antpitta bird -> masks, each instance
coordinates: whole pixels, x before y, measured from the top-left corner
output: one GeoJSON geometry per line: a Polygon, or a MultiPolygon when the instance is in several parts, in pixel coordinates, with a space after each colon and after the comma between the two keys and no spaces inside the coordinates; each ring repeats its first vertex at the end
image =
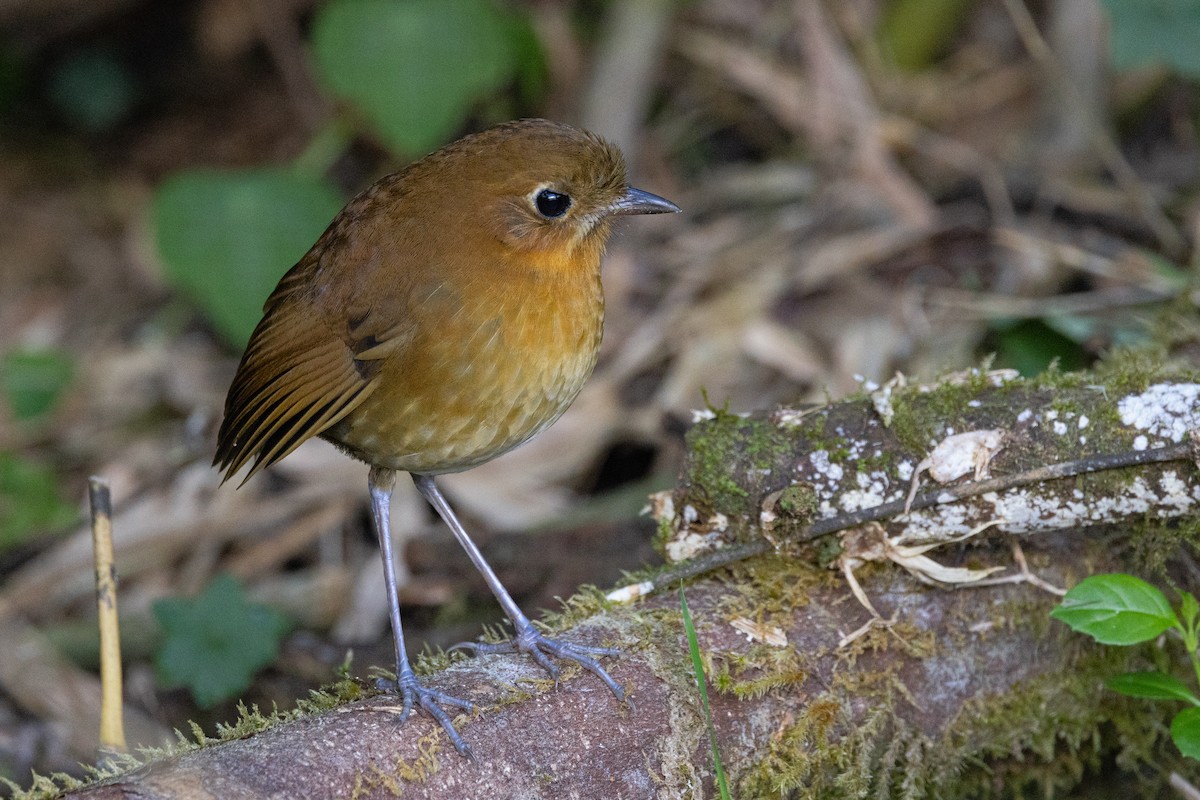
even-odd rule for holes
{"type": "Polygon", "coordinates": [[[397,471],[406,471],[461,544],[513,624],[514,638],[504,645],[466,644],[476,652],[526,652],[554,677],[560,672],[550,657],[575,661],[600,678],[623,701],[624,693],[596,659],[618,651],[553,640],[540,633],[516,605],[461,524],[434,481],[438,475],[469,469],[515,448],[555,422],[574,400],[595,366],[602,330],[601,256],[616,216],[679,212],[672,202],[627,185],[625,164],[619,150],[596,135],[562,124],[534,119],[507,123],[463,138],[380,180],[348,203],[306,255],[280,280],[246,349],[228,395],[215,460],[227,479],[253,461],[246,479],[318,435],[368,465],[373,518],[381,549],[395,647],[396,677],[382,686],[403,695],[403,720],[416,703],[437,719],[461,754],[471,754],[441,705],[471,710],[471,703],[422,686],[412,671],[403,640],[389,525],[389,504],[397,471]]]}

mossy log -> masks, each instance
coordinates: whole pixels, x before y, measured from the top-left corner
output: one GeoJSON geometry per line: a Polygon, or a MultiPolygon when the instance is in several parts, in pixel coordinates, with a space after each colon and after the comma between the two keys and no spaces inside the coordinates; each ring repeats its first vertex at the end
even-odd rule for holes
{"type": "Polygon", "coordinates": [[[687,458],[679,488],[660,496],[654,508],[666,554],[675,561],[746,542],[779,548],[877,520],[895,545],[943,545],[982,530],[1026,536],[1096,525],[1191,517],[1200,503],[1200,477],[1195,436],[1200,430],[1200,383],[1189,377],[1155,379],[1076,373],[1035,382],[1018,379],[1014,373],[973,371],[933,387],[888,386],[860,398],[805,411],[789,409],[750,415],[708,412],[689,434],[687,458]]]}
{"type": "MultiPolygon", "coordinates": [[[[930,554],[945,563],[978,569],[1013,563],[1008,543],[992,532],[1022,533],[1029,569],[1044,586],[1069,586],[1090,574],[1167,564],[1183,537],[1194,540],[1193,509],[1200,481],[1190,456],[1048,479],[974,496],[951,482],[916,494],[911,513],[902,518],[913,470],[950,431],[1001,430],[1003,446],[988,452],[989,481],[1106,454],[1161,450],[1185,439],[1200,402],[1170,403],[1173,416],[1129,415],[1122,398],[1143,397],[1162,381],[1123,387],[1065,379],[1053,386],[979,375],[926,392],[899,388],[886,400],[855,399],[809,414],[717,415],[691,433],[688,465],[678,490],[658,503],[664,540],[710,550],[701,560],[741,548],[743,559],[689,582],[687,595],[707,669],[717,746],[735,797],[1007,797],[1027,791],[1057,794],[1112,757],[1149,792],[1173,769],[1195,780],[1198,772],[1171,749],[1164,722],[1169,709],[1105,691],[1104,677],[1171,658],[1170,646],[1104,649],[1047,617],[1058,598],[1028,582],[954,589],[888,563],[857,565],[856,578],[878,617],[855,598],[841,572],[827,568],[841,557],[837,548],[803,546],[829,519],[874,520],[890,542],[945,542],[1004,517],[970,546],[944,546],[930,554]],[[1035,498],[1039,514],[1005,515],[1021,491],[1035,498]],[[892,513],[862,513],[880,505],[892,513]]],[[[674,590],[627,605],[609,604],[596,593],[580,595],[556,624],[570,640],[621,647],[627,655],[610,666],[632,701],[621,705],[592,675],[568,668],[557,688],[525,658],[500,655],[456,662],[428,679],[437,688],[475,701],[483,711],[455,721],[478,760],[461,759],[429,717],[418,713],[401,725],[394,696],[354,696],[361,685],[348,682],[319,709],[267,725],[251,717],[227,736],[76,791],[76,797],[362,797],[714,797],[712,755],[674,590]]],[[[678,587],[670,567],[642,585],[678,587]]],[[[1186,397],[1196,384],[1167,381],[1186,397]]]]}
{"type": "MultiPolygon", "coordinates": [[[[1102,691],[1102,678],[1127,666],[1130,651],[1098,648],[1046,617],[1055,598],[1026,584],[954,592],[924,585],[897,569],[875,567],[860,578],[879,612],[896,619],[839,649],[838,639],[870,618],[835,573],[766,555],[688,586],[688,599],[710,675],[712,713],[721,757],[737,797],[1008,796],[1020,787],[1071,786],[1106,754],[1116,753],[1133,765],[1150,758],[1164,733],[1151,708],[1102,691]],[[749,640],[746,621],[777,643],[749,640]]],[[[568,634],[574,640],[617,643],[628,652],[611,670],[629,692],[633,707],[621,706],[592,676],[572,670],[556,689],[522,658],[493,656],[455,664],[431,679],[438,688],[471,698],[486,710],[456,721],[478,760],[460,759],[431,719],[418,713],[401,726],[394,697],[369,697],[179,754],[74,794],[86,798],[421,797],[670,798],[713,797],[710,747],[689,661],[677,596],[665,595],[597,614],[568,634]]],[[[1118,566],[1113,549],[1097,537],[1039,553],[1032,564],[1048,581],[1065,583],[1118,566]]],[[[1001,552],[974,552],[979,559],[1002,558],[1001,552]]]]}

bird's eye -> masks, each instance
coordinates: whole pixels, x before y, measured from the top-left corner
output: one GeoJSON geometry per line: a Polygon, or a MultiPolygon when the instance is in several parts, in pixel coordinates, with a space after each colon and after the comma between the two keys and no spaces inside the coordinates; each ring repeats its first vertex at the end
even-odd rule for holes
{"type": "Polygon", "coordinates": [[[544,189],[536,195],[535,204],[538,213],[547,218],[555,218],[563,216],[571,206],[572,200],[568,195],[548,189],[544,189]]]}

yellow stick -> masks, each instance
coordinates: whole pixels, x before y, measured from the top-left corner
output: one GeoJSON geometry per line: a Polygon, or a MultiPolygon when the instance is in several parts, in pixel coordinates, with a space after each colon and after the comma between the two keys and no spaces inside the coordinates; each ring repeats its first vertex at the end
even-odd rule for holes
{"type": "Polygon", "coordinates": [[[100,744],[102,749],[124,750],[126,746],[123,723],[122,666],[121,662],[117,602],[117,578],[113,558],[111,511],[111,498],[107,481],[93,476],[89,481],[89,495],[95,563],[96,590],[100,639],[100,673],[102,693],[101,704],[100,744]]]}

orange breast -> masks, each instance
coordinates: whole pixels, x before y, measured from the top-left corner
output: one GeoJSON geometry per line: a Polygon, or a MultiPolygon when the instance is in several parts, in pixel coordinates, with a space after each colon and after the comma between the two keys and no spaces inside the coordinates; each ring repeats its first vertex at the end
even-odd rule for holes
{"type": "Polygon", "coordinates": [[[379,384],[361,405],[321,435],[365,461],[379,466],[426,474],[453,472],[476,466],[519,445],[557,420],[578,394],[594,367],[602,331],[603,301],[598,268],[581,271],[478,270],[468,279],[434,287],[416,313],[423,317],[411,339],[384,361],[374,379],[379,384]]]}

